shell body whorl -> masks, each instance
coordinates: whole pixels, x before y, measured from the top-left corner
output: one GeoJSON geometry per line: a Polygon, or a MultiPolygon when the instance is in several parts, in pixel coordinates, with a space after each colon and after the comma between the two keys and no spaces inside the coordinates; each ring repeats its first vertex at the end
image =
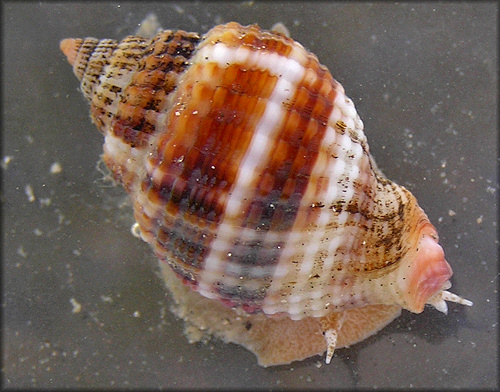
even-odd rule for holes
{"type": "Polygon", "coordinates": [[[452,273],[439,247],[435,230],[409,191],[385,178],[371,157],[361,120],[343,88],[317,59],[300,44],[281,34],[263,31],[257,27],[231,23],[213,28],[203,37],[195,33],[165,30],[152,39],[131,36],[122,40],[70,39],[62,41],[61,46],[81,83],[82,91],[91,104],[92,119],[105,137],[103,159],[132,197],[135,216],[141,235],[184,283],[204,296],[251,313],[285,315],[294,320],[323,316],[366,305],[396,305],[417,312],[446,285],[452,273]]]}

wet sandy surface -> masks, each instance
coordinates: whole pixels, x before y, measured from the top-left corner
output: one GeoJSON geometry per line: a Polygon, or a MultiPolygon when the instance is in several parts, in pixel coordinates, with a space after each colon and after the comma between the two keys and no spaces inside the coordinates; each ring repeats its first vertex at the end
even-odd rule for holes
{"type": "Polygon", "coordinates": [[[202,3],[157,4],[79,3],[64,4],[4,3],[3,109],[2,196],[3,222],[3,382],[6,387],[163,387],[259,387],[271,389],[301,388],[406,388],[497,387],[497,193],[496,4],[368,4],[298,3],[202,3]],[[388,177],[411,189],[437,228],[448,259],[454,270],[453,291],[475,302],[471,309],[451,304],[448,317],[430,308],[418,316],[406,312],[375,337],[348,349],[338,350],[327,367],[320,356],[287,366],[265,369],[258,367],[254,355],[240,347],[216,341],[189,344],[183,333],[183,323],[169,311],[169,298],[157,271],[157,263],[147,245],[131,235],[132,214],[123,190],[113,186],[96,167],[102,148],[102,138],[89,120],[88,107],[78,89],[78,83],[58,47],[60,38],[88,36],[119,39],[135,31],[139,22],[154,11],[163,27],[205,32],[216,24],[233,20],[243,24],[258,23],[267,29],[280,20],[289,28],[292,37],[314,52],[345,88],[361,116],[373,155],[388,177]]]}

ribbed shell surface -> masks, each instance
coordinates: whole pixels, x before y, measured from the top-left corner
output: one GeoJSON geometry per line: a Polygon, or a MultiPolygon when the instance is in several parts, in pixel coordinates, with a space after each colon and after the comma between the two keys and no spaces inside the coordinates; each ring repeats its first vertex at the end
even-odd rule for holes
{"type": "Polygon", "coordinates": [[[393,303],[380,287],[396,277],[400,260],[416,243],[416,232],[425,217],[409,192],[386,179],[378,170],[370,155],[361,120],[342,87],[316,57],[290,38],[261,30],[255,26],[245,27],[232,23],[211,29],[203,38],[194,33],[164,31],[151,40],[131,36],[122,41],[82,39],[73,57],[75,74],[82,80],[82,90],[91,103],[92,117],[105,136],[104,160],[132,197],[136,219],[143,239],[152,245],[158,257],[167,262],[184,282],[203,295],[249,312],[284,313],[293,319],[309,316],[323,316],[329,312],[372,303],[393,303]]]}

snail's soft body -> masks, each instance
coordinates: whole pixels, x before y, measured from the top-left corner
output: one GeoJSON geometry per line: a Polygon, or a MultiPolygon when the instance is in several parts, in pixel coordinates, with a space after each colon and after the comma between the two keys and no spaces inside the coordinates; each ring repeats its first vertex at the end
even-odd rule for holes
{"type": "Polygon", "coordinates": [[[130,36],[123,40],[67,39],[60,44],[81,83],[81,90],[91,105],[91,117],[104,136],[104,161],[131,196],[138,231],[168,269],[167,280],[175,275],[184,286],[174,283],[178,301],[200,300],[212,315],[196,324],[213,323],[207,327],[228,340],[242,343],[258,354],[263,365],[288,362],[324,351],[328,342],[328,361],[335,347],[351,344],[375,332],[397,316],[401,308],[420,313],[427,302],[446,312],[446,300],[470,304],[447,291],[452,272],[437,241],[437,232],[410,192],[387,179],[378,169],[369,151],[361,120],[341,86],[315,56],[283,34],[231,23],[213,28],[205,36],[181,31],[162,31],[152,39],[130,36]],[[264,345],[260,336],[251,343],[222,331],[209,319],[218,309],[240,319],[251,318],[250,325],[272,323],[277,334],[308,342],[301,332],[311,322],[313,335],[320,336],[321,346],[305,354],[287,353],[269,360],[255,347],[264,345]],[[283,331],[297,328],[289,335],[283,331]],[[369,320],[366,326],[359,320],[369,320]]]}

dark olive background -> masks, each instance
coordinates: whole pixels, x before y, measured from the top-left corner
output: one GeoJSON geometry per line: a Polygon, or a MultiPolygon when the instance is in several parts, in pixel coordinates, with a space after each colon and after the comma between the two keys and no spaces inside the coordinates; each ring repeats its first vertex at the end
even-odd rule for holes
{"type": "Polygon", "coordinates": [[[497,161],[497,3],[426,3],[420,4],[304,2],[81,3],[55,3],[3,2],[2,66],[3,150],[2,188],[3,324],[3,387],[228,388],[244,387],[273,389],[304,388],[498,388],[497,161]],[[102,148],[102,139],[89,120],[88,106],[78,90],[78,83],[58,47],[61,38],[90,36],[119,39],[133,32],[149,12],[155,12],[163,27],[203,32],[222,22],[257,23],[267,29],[280,20],[288,27],[293,38],[318,55],[354,101],[365,126],[372,153],[388,177],[411,189],[439,231],[441,243],[455,272],[452,291],[474,301],[472,309],[451,304],[448,317],[429,307],[420,316],[406,312],[378,335],[348,349],[338,350],[328,367],[319,356],[287,366],[266,369],[258,367],[254,355],[240,347],[216,342],[189,344],[183,334],[183,323],[169,312],[169,300],[149,247],[131,235],[132,213],[122,189],[112,186],[96,167],[102,148]],[[50,166],[59,161],[63,172],[52,175],[50,166]],[[30,185],[36,200],[30,202],[25,186],[30,185]]]}

